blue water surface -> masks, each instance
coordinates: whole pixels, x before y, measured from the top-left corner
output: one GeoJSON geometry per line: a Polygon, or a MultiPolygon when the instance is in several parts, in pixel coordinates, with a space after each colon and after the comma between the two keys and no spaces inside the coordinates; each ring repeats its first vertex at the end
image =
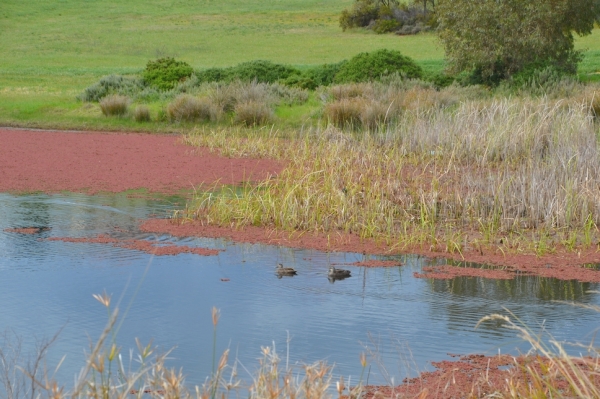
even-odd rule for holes
{"type": "Polygon", "coordinates": [[[569,303],[600,305],[597,284],[519,276],[510,281],[475,278],[443,280],[416,279],[412,274],[433,261],[419,256],[378,257],[352,253],[331,253],[263,245],[238,244],[221,239],[185,238],[139,233],[138,223],[149,216],[165,217],[185,203],[181,198],[119,194],[88,196],[79,194],[0,196],[0,332],[23,339],[24,352],[33,352],[36,344],[59,333],[46,359],[50,368],[55,366],[64,358],[56,375],[67,387],[83,366],[86,353],[107,324],[107,309],[91,296],[105,292],[111,296],[111,307],[120,309],[115,338],[125,356],[136,347],[136,337],[145,345],[151,341],[158,351],[171,351],[168,365],[184,371],[188,385],[201,384],[212,371],[213,338],[212,307],[220,310],[216,339],[217,358],[224,349],[230,349],[230,358],[240,361],[239,376],[249,381],[261,355],[261,347],[274,345],[283,363],[296,364],[325,360],[335,366],[333,374],[356,382],[363,371],[359,357],[362,352],[370,354],[364,376],[372,383],[398,382],[431,367],[429,362],[449,359],[448,353],[465,354],[527,351],[530,347],[498,323],[485,323],[475,330],[475,326],[482,316],[509,311],[535,331],[545,331],[559,340],[589,342],[600,324],[597,312],[569,303]],[[99,233],[122,239],[132,238],[222,250],[216,257],[182,254],[175,256],[153,256],[146,253],[105,244],[49,241],[50,237],[96,237],[99,233]],[[404,266],[385,268],[362,268],[348,264],[371,259],[395,259],[404,266]],[[332,283],[326,277],[331,263],[351,270],[353,277],[332,283]],[[296,268],[298,276],[278,278],[273,271],[278,262],[296,268]],[[6,229],[40,227],[37,234],[19,234],[6,229]]]}

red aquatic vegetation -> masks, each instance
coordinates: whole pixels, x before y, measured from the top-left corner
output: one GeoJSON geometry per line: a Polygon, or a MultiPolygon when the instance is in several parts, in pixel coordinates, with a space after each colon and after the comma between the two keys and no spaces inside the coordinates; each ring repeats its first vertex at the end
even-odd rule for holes
{"type": "Polygon", "coordinates": [[[46,240],[51,241],[58,241],[74,243],[90,243],[109,244],[118,247],[141,251],[150,254],[158,256],[171,255],[177,255],[183,253],[188,253],[206,256],[218,255],[220,250],[180,245],[175,245],[171,243],[157,242],[133,239],[118,239],[104,235],[99,235],[94,237],[79,238],[67,237],[51,237],[46,240]]]}
{"type": "Polygon", "coordinates": [[[50,228],[48,227],[27,227],[23,228],[7,228],[2,231],[10,233],[29,234],[37,234],[46,231],[50,230],[50,228]]]}
{"type": "Polygon", "coordinates": [[[52,193],[63,191],[85,192],[90,194],[103,191],[116,192],[142,188],[152,192],[172,193],[182,189],[191,189],[204,184],[235,184],[250,180],[261,180],[281,170],[283,166],[281,162],[264,159],[230,159],[211,152],[207,149],[187,146],[175,135],[102,133],[89,132],[38,131],[0,128],[0,192],[27,192],[38,191],[52,193]]]}

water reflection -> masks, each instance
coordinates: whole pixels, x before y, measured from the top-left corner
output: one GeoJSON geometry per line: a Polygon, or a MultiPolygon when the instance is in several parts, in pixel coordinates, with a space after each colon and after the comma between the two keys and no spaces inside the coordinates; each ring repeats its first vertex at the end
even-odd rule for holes
{"type": "MultiPolygon", "coordinates": [[[[518,275],[513,281],[462,277],[449,280],[417,279],[413,277],[429,260],[416,256],[389,257],[405,265],[386,268],[355,267],[351,263],[381,258],[352,253],[329,253],[261,245],[235,244],[222,240],[143,234],[137,230],[139,220],[152,214],[163,215],[183,203],[181,198],[150,199],[122,194],[112,196],[54,195],[12,196],[0,193],[0,301],[4,306],[0,318],[0,328],[9,328],[24,337],[52,335],[64,327],[52,354],[53,365],[66,355],[59,377],[68,382],[82,365],[82,352],[104,327],[106,312],[91,296],[106,290],[122,311],[123,323],[118,332],[118,345],[134,349],[136,336],[144,343],[152,340],[165,349],[175,347],[170,365],[183,368],[190,383],[201,383],[211,371],[212,341],[211,307],[221,308],[217,347],[219,353],[228,347],[249,371],[254,368],[261,346],[275,344],[281,354],[290,351],[289,363],[323,360],[336,364],[336,373],[356,379],[362,370],[358,355],[365,350],[364,344],[376,342],[378,356],[398,381],[426,367],[428,362],[447,359],[447,353],[493,353],[528,349],[515,338],[513,333],[491,323],[473,329],[481,317],[510,309],[515,315],[535,328],[542,325],[559,339],[582,340],[597,327],[597,313],[554,300],[598,305],[598,285],[518,275]],[[46,241],[51,237],[92,237],[98,234],[225,250],[216,256],[181,255],[156,257],[138,251],[99,244],[46,241]],[[34,226],[51,228],[36,234],[15,234],[4,229],[34,226]],[[331,265],[351,271],[351,279],[328,275],[331,265]],[[297,271],[294,277],[275,273],[278,262],[297,271]]],[[[369,382],[384,382],[384,372],[372,368],[369,382]]]]}

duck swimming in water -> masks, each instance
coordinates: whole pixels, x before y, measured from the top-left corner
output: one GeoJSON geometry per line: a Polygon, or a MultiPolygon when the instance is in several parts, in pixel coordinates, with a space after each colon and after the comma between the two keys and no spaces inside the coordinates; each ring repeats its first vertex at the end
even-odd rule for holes
{"type": "Polygon", "coordinates": [[[341,279],[349,277],[351,277],[351,273],[349,270],[341,269],[337,269],[333,266],[330,266],[328,273],[328,277],[335,279],[341,279]]]}
{"type": "Polygon", "coordinates": [[[297,275],[297,271],[293,268],[289,267],[284,267],[280,262],[276,268],[276,273],[281,279],[281,276],[292,276],[297,275]]]}

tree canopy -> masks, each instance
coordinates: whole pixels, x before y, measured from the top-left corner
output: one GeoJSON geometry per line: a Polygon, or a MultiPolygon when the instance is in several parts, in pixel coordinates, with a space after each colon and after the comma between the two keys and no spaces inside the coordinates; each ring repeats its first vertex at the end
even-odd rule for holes
{"type": "Polygon", "coordinates": [[[447,61],[452,72],[468,71],[478,73],[484,79],[503,79],[521,70],[535,66],[552,66],[566,73],[575,73],[577,64],[581,58],[581,54],[574,49],[573,32],[583,36],[592,32],[595,21],[600,19],[600,0],[539,0],[534,2],[529,0],[439,0],[436,9],[440,25],[439,36],[445,49],[447,61]]]}

